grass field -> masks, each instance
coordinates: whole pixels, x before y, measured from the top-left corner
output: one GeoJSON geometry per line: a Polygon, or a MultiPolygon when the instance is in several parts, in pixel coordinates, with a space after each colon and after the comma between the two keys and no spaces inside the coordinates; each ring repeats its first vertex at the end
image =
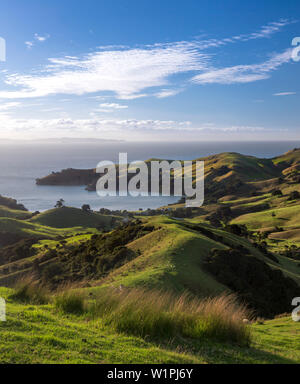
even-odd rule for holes
{"type": "Polygon", "coordinates": [[[300,220],[300,205],[293,205],[293,206],[282,208],[276,209],[276,208],[269,210],[261,212],[250,213],[239,217],[234,219],[232,223],[239,224],[245,224],[251,229],[273,228],[277,226],[280,227],[287,228],[299,226],[300,220]]]}
{"type": "MultiPolygon", "coordinates": [[[[228,343],[217,343],[210,340],[203,342],[187,339],[174,340],[167,343],[157,340],[146,340],[142,338],[117,333],[108,326],[103,325],[100,319],[94,320],[85,315],[65,315],[59,312],[51,305],[38,306],[21,304],[8,299],[7,306],[7,322],[0,323],[0,363],[65,363],[69,364],[84,363],[90,364],[119,363],[173,363],[177,364],[186,363],[224,363],[235,364],[239,363],[286,364],[300,363],[300,325],[289,318],[282,318],[251,326],[253,341],[250,348],[242,347],[228,343]]],[[[1,287],[0,296],[7,299],[12,291],[1,287]]]]}

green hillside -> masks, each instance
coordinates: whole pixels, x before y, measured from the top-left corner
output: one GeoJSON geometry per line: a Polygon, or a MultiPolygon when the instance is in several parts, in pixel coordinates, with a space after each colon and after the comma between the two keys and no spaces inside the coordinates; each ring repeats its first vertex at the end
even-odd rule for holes
{"type": "MultiPolygon", "coordinates": [[[[65,286],[81,286],[89,305],[111,291],[110,298],[118,291],[131,292],[142,290],[172,294],[179,298],[184,293],[198,300],[232,292],[252,310],[254,318],[261,317],[272,319],[276,316],[291,312],[291,299],[299,296],[300,274],[300,199],[297,194],[300,190],[300,150],[295,150],[274,159],[259,159],[234,153],[225,153],[205,158],[206,203],[200,208],[186,209],[183,200],[165,210],[134,212],[127,220],[115,215],[121,212],[107,211],[107,215],[66,207],[51,210],[35,215],[22,210],[0,206],[0,284],[11,288],[21,279],[30,274],[35,284],[46,285],[53,293],[65,286]]],[[[286,317],[252,324],[252,338],[251,349],[219,342],[209,337],[205,345],[198,340],[176,335],[173,341],[167,343],[162,338],[138,337],[115,326],[112,319],[103,317],[101,321],[94,320],[90,312],[83,311],[80,315],[62,313],[52,299],[47,305],[35,306],[9,297],[9,290],[1,289],[2,295],[8,298],[8,322],[0,325],[1,340],[0,349],[3,362],[67,362],[67,351],[71,350],[68,362],[97,362],[120,363],[138,362],[203,363],[291,363],[300,362],[298,338],[290,336],[299,333],[298,325],[286,317]]],[[[169,312],[162,312],[163,322],[173,320],[169,312]]],[[[141,327],[141,316],[138,323],[135,318],[129,318],[135,325],[133,329],[141,327]]],[[[146,313],[146,304],[139,315],[146,313]]]]}
{"type": "Polygon", "coordinates": [[[0,231],[7,232],[20,235],[24,237],[49,238],[55,238],[58,236],[69,236],[74,234],[79,231],[83,230],[83,227],[62,228],[58,228],[47,226],[32,222],[8,218],[0,218],[0,231]]]}
{"type": "MultiPolygon", "coordinates": [[[[6,263],[0,269],[0,281],[13,283],[17,277],[34,270],[38,264],[39,272],[36,278],[53,285],[69,282],[89,280],[94,290],[107,286],[146,287],[150,289],[158,289],[169,290],[180,293],[187,290],[200,297],[217,295],[227,290],[236,291],[237,287],[229,286],[222,277],[216,277],[205,269],[205,264],[214,250],[222,250],[228,253],[232,249],[240,253],[240,258],[250,255],[259,260],[267,268],[271,268],[269,274],[273,270],[283,271],[283,276],[291,278],[296,282],[300,284],[300,278],[297,268],[296,262],[282,256],[274,257],[257,248],[247,239],[221,229],[217,229],[204,223],[199,224],[196,219],[180,221],[173,219],[160,216],[153,218],[145,218],[142,225],[132,223],[105,235],[95,234],[93,238],[80,232],[78,227],[61,229],[25,222],[14,221],[9,223],[15,228],[19,225],[19,230],[37,236],[49,238],[24,248],[29,256],[20,256],[17,262],[11,255],[13,251],[12,247],[5,248],[0,252],[11,261],[6,263]],[[61,240],[56,240],[57,235],[61,236],[61,240]]],[[[288,304],[282,306],[282,311],[288,310],[288,304]]],[[[274,307],[270,312],[281,313],[274,307]]],[[[0,223],[6,220],[6,227],[8,219],[1,219],[0,223]]],[[[237,274],[231,279],[239,279],[237,274]]],[[[254,296],[254,303],[259,299],[254,296]]]]}
{"type": "Polygon", "coordinates": [[[228,171],[232,171],[238,174],[241,179],[247,181],[251,181],[269,179],[278,176],[279,172],[272,160],[266,159],[260,159],[252,156],[248,156],[242,155],[238,153],[224,153],[220,154],[198,159],[199,160],[205,161],[207,170],[209,170],[213,173],[222,168],[223,167],[228,167],[228,171]]]}
{"type": "Polygon", "coordinates": [[[81,209],[79,209],[68,207],[63,207],[58,209],[52,209],[34,216],[30,221],[32,223],[36,223],[38,224],[55,228],[66,228],[77,227],[94,228],[101,227],[106,228],[110,228],[112,223],[112,216],[104,216],[97,213],[90,212],[86,212],[81,209]]]}
{"type": "Polygon", "coordinates": [[[5,206],[1,206],[0,204],[0,217],[14,218],[19,219],[27,219],[31,217],[32,215],[32,213],[26,211],[11,209],[5,206]]]}
{"type": "Polygon", "coordinates": [[[234,219],[233,223],[240,224],[246,224],[249,228],[254,229],[281,227],[285,228],[292,229],[292,227],[300,226],[300,205],[294,205],[289,207],[267,210],[266,211],[246,214],[234,219]]]}

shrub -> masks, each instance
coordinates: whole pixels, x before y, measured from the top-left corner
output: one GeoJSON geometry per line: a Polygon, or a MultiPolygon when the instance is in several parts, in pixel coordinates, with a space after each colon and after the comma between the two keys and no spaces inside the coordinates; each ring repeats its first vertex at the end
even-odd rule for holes
{"type": "Polygon", "coordinates": [[[242,237],[248,237],[249,234],[247,229],[246,225],[239,225],[235,224],[229,225],[230,224],[226,225],[225,230],[226,231],[235,235],[242,237]]]}
{"type": "Polygon", "coordinates": [[[300,199],[300,193],[297,191],[292,191],[289,196],[289,197],[288,201],[289,200],[291,201],[300,199]]]}
{"type": "MultiPolygon", "coordinates": [[[[217,249],[213,249],[203,265],[206,270],[216,277],[217,281],[225,285],[238,294],[250,307],[256,311],[256,315],[268,318],[272,318],[279,313],[287,312],[290,308],[290,297],[296,297],[299,290],[297,283],[293,279],[284,276],[281,270],[272,268],[265,262],[249,254],[247,255],[235,249],[221,250],[217,249]]],[[[267,257],[271,257],[270,253],[267,257]]]]}
{"type": "Polygon", "coordinates": [[[16,283],[14,293],[9,297],[13,300],[19,301],[24,303],[28,303],[36,305],[41,305],[49,303],[50,299],[49,298],[49,291],[46,286],[43,286],[33,281],[32,277],[27,277],[20,280],[16,283]]]}
{"type": "Polygon", "coordinates": [[[272,191],[272,196],[283,196],[283,194],[281,190],[277,189],[276,189],[272,191]]]}
{"type": "Polygon", "coordinates": [[[66,247],[58,245],[58,250],[50,250],[46,253],[54,259],[59,255],[58,261],[53,260],[44,267],[41,272],[41,278],[53,287],[65,282],[81,281],[85,279],[98,279],[104,277],[107,273],[119,267],[139,256],[127,246],[127,244],[155,230],[155,227],[148,226],[144,226],[138,223],[131,223],[129,224],[111,232],[112,233],[94,235],[91,239],[78,245],[76,244],[66,247]]]}
{"type": "Polygon", "coordinates": [[[45,267],[42,272],[42,278],[46,281],[51,281],[54,277],[59,275],[62,274],[63,270],[63,268],[61,264],[59,263],[52,263],[54,264],[50,264],[45,267]]]}
{"type": "Polygon", "coordinates": [[[91,309],[92,314],[103,318],[104,323],[112,327],[117,331],[142,337],[166,338],[170,339],[177,336],[199,339],[213,338],[219,341],[234,342],[243,345],[250,345],[250,329],[242,323],[243,318],[249,318],[249,314],[244,306],[240,305],[234,296],[224,296],[202,300],[196,299],[184,294],[177,296],[170,293],[135,289],[128,290],[122,289],[121,291],[113,290],[106,290],[97,298],[91,309]]]}
{"type": "Polygon", "coordinates": [[[80,292],[73,290],[68,290],[56,296],[55,299],[54,303],[56,308],[61,311],[66,313],[73,314],[80,314],[84,313],[86,308],[84,295],[80,292]]]}

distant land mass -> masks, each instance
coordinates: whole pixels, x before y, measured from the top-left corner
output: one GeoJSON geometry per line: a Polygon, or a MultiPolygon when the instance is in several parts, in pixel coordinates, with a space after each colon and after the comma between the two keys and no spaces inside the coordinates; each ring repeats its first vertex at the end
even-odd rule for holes
{"type": "MultiPolygon", "coordinates": [[[[205,192],[206,198],[210,201],[216,201],[225,195],[229,195],[246,196],[246,195],[260,193],[264,187],[264,183],[269,182],[271,188],[285,182],[291,182],[300,183],[300,177],[297,172],[300,170],[300,149],[294,149],[282,155],[271,159],[264,159],[232,152],[223,153],[202,158],[194,159],[205,162],[205,192]]],[[[96,169],[76,169],[68,168],[36,180],[36,185],[69,186],[86,186],[87,191],[95,191],[97,182],[101,176],[101,174],[96,173],[96,169]]],[[[151,159],[146,161],[150,169],[151,159]]],[[[173,190],[172,185],[173,180],[171,177],[171,191],[173,190]]],[[[128,176],[129,181],[134,174],[128,176]]]]}
{"type": "Polygon", "coordinates": [[[60,138],[42,138],[26,140],[26,139],[22,140],[18,139],[8,139],[4,138],[0,139],[0,144],[8,142],[9,143],[35,143],[39,142],[49,144],[74,144],[78,143],[83,144],[104,143],[120,143],[127,142],[124,140],[113,139],[95,138],[76,138],[62,137],[60,138]]]}

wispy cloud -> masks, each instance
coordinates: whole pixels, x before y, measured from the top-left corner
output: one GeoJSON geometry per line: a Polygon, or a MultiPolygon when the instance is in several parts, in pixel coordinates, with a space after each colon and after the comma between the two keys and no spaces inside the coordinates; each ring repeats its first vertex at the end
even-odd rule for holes
{"type": "Polygon", "coordinates": [[[295,23],[295,21],[286,19],[282,19],[275,22],[271,22],[263,26],[256,32],[251,33],[247,34],[241,34],[230,37],[219,39],[210,39],[203,41],[199,42],[199,48],[203,49],[214,48],[240,42],[245,42],[258,39],[269,38],[274,34],[280,32],[282,28],[291,24],[295,23]]]}
{"type": "Polygon", "coordinates": [[[31,41],[26,41],[25,44],[28,49],[31,49],[33,47],[34,43],[31,41]]]}
{"type": "Polygon", "coordinates": [[[284,96],[295,95],[298,93],[294,92],[279,92],[281,93],[276,93],[272,95],[274,96],[284,96]]]}
{"type": "Polygon", "coordinates": [[[128,107],[129,106],[116,103],[102,103],[98,106],[100,107],[93,112],[102,112],[107,113],[116,111],[121,110],[128,109],[128,107]]]}
{"type": "Polygon", "coordinates": [[[25,44],[29,50],[30,49],[35,45],[35,42],[43,43],[44,42],[51,37],[50,36],[49,34],[44,35],[40,35],[37,33],[35,33],[32,41],[25,41],[25,44]]]}
{"type": "Polygon", "coordinates": [[[44,42],[51,37],[50,36],[49,34],[44,35],[40,35],[36,33],[35,34],[34,36],[35,40],[36,40],[40,42],[44,42]]]}
{"type": "Polygon", "coordinates": [[[178,94],[181,92],[182,92],[182,90],[174,89],[162,89],[161,91],[155,94],[156,97],[162,99],[160,98],[165,98],[177,95],[178,94]]]}
{"type": "Polygon", "coordinates": [[[19,102],[8,102],[10,103],[5,103],[0,105],[0,111],[6,111],[20,106],[22,104],[19,102]]]}
{"type": "Polygon", "coordinates": [[[105,91],[113,92],[120,99],[131,99],[146,96],[142,91],[148,88],[168,85],[168,78],[173,75],[193,71],[198,71],[205,68],[207,64],[208,56],[196,49],[188,43],[174,43],[173,45],[136,49],[113,51],[99,51],[88,55],[82,58],[75,58],[65,57],[61,59],[50,59],[50,64],[45,68],[47,72],[39,75],[27,75],[15,74],[7,77],[6,82],[10,85],[21,88],[17,91],[0,92],[0,98],[24,98],[41,97],[56,94],[67,94],[80,95],[105,91]]]}
{"type": "Polygon", "coordinates": [[[123,105],[116,103],[104,103],[100,104],[101,109],[102,108],[109,109],[127,109],[128,107],[127,105],[123,105]]]}
{"type": "Polygon", "coordinates": [[[213,123],[193,124],[188,121],[128,119],[111,119],[99,118],[75,119],[67,116],[62,118],[39,119],[35,118],[23,119],[0,113],[0,126],[5,126],[5,130],[0,131],[0,138],[10,137],[11,138],[21,139],[57,137],[73,137],[95,138],[104,137],[108,138],[137,139],[149,134],[152,140],[158,139],[159,140],[164,137],[169,141],[171,132],[179,134],[173,135],[174,140],[182,140],[183,136],[186,140],[194,140],[197,138],[208,138],[215,139],[221,137],[225,139],[234,138],[241,139],[241,132],[245,137],[252,138],[256,138],[260,135],[270,134],[272,132],[276,133],[289,130],[274,129],[262,126],[240,125],[229,125],[220,126],[213,123]]]}
{"type": "Polygon", "coordinates": [[[244,83],[248,83],[260,80],[269,79],[271,72],[276,70],[282,65],[291,61],[291,49],[288,49],[282,53],[275,55],[268,60],[259,64],[245,65],[238,65],[230,67],[219,69],[213,69],[206,71],[203,73],[195,76],[192,80],[194,83],[203,84],[227,84],[244,83]]]}
{"type": "MultiPolygon", "coordinates": [[[[215,83],[226,84],[251,82],[265,79],[269,77],[270,73],[289,60],[287,51],[280,55],[276,55],[264,63],[251,65],[240,65],[224,68],[215,68],[212,64],[213,56],[206,51],[210,48],[257,39],[268,38],[292,22],[288,20],[279,20],[262,27],[256,33],[242,34],[227,38],[219,39],[185,41],[170,43],[161,43],[133,48],[121,46],[114,47],[110,46],[98,48],[95,52],[80,57],[68,56],[60,58],[50,58],[48,64],[42,70],[29,74],[20,74],[6,75],[6,84],[14,89],[0,91],[0,98],[10,99],[44,97],[51,95],[73,95],[96,94],[102,92],[109,92],[115,97],[121,100],[130,100],[153,95],[158,98],[164,98],[176,95],[184,88],[185,84],[172,84],[175,75],[186,74],[192,76],[192,82],[200,84],[215,83]]],[[[35,34],[35,42],[43,42],[50,36],[35,34]]],[[[33,42],[27,41],[27,46],[31,49],[33,42]]]]}
{"type": "Polygon", "coordinates": [[[94,137],[105,132],[112,133],[121,133],[133,131],[154,131],[177,130],[182,130],[189,129],[191,122],[184,122],[157,120],[149,120],[127,119],[123,120],[119,119],[99,119],[95,118],[87,119],[73,119],[69,117],[65,118],[47,119],[18,119],[0,113],[0,125],[6,127],[5,131],[5,135],[16,136],[22,132],[24,136],[47,137],[49,134],[61,136],[61,134],[74,136],[75,134],[94,137]]]}

